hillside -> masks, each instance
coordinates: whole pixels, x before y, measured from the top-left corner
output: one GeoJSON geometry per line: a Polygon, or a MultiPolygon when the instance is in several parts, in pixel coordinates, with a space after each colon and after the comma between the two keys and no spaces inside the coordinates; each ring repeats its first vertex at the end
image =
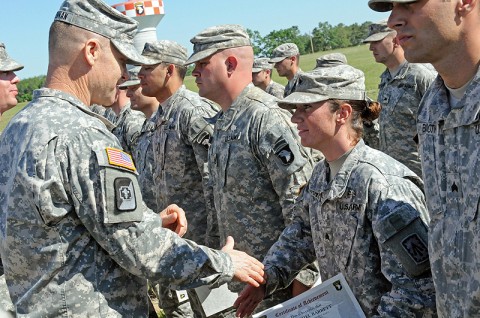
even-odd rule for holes
{"type": "MultiPolygon", "coordinates": [[[[302,55],[300,59],[300,66],[303,71],[308,71],[313,69],[316,63],[316,57],[333,52],[340,52],[346,55],[349,64],[363,71],[366,77],[366,87],[368,95],[373,99],[376,99],[378,92],[379,76],[385,67],[381,64],[375,62],[368,48],[368,45],[363,45],[359,46],[332,51],[320,52],[312,54],[302,55]]],[[[4,113],[0,121],[0,131],[2,131],[9,121],[18,111],[24,107],[26,103],[20,103],[19,105],[4,113]]],[[[198,91],[193,76],[188,76],[185,80],[185,84],[187,88],[194,91],[198,91]]],[[[278,77],[277,73],[274,69],[273,74],[273,79],[278,82],[284,85],[287,83],[287,79],[278,77]]]]}

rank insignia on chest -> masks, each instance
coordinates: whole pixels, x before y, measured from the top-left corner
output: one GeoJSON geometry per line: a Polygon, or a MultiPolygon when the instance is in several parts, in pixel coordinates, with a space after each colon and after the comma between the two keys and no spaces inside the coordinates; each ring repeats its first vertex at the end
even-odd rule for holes
{"type": "Polygon", "coordinates": [[[116,207],[120,211],[131,211],[136,209],[136,199],[135,192],[132,180],[129,178],[122,177],[120,178],[116,178],[114,182],[116,207]]]}
{"type": "Polygon", "coordinates": [[[106,148],[107,157],[110,165],[122,167],[133,171],[136,171],[132,158],[129,154],[119,149],[113,148],[106,148]]]}

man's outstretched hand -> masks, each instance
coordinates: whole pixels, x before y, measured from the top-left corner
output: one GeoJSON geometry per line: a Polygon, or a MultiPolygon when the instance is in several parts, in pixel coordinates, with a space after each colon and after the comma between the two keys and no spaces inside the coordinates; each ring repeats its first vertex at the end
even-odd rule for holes
{"type": "Polygon", "coordinates": [[[264,275],[263,269],[264,267],[262,263],[244,252],[233,249],[234,245],[234,240],[230,235],[221,251],[223,251],[230,255],[231,259],[232,259],[235,271],[234,275],[234,279],[238,281],[246,283],[253,286],[257,287],[264,283],[263,275],[264,275]]]}

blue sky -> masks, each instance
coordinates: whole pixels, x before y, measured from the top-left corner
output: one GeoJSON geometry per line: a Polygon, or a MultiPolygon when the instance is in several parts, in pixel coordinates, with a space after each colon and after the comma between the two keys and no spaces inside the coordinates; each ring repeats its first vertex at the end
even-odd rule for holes
{"type": "MultiPolygon", "coordinates": [[[[159,39],[167,39],[176,41],[188,48],[190,54],[193,47],[189,41],[196,33],[207,27],[219,24],[231,23],[240,24],[247,28],[258,31],[263,36],[274,30],[286,29],[292,26],[298,26],[302,34],[309,33],[321,22],[329,22],[332,26],[341,23],[348,25],[354,23],[362,23],[366,21],[377,21],[387,18],[389,14],[375,12],[369,9],[366,0],[345,0],[341,1],[319,0],[239,0],[235,1],[221,0],[164,0],[165,15],[157,28],[157,35],[159,39]]],[[[62,2],[61,0],[21,0],[11,2],[9,12],[5,6],[5,11],[2,15],[2,29],[0,33],[0,41],[5,43],[8,53],[15,59],[26,66],[17,74],[22,78],[46,74],[48,62],[48,30],[55,14],[62,2]]],[[[105,0],[111,5],[123,2],[120,0],[105,0]]]]}

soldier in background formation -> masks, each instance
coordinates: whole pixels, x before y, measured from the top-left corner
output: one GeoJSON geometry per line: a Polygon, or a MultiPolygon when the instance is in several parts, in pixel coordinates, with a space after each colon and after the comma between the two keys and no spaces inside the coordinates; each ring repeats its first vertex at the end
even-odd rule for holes
{"type": "Polygon", "coordinates": [[[174,288],[189,288],[207,284],[219,285],[234,279],[257,285],[263,281],[263,265],[245,253],[233,250],[233,239],[229,238],[223,251],[210,249],[179,237],[187,231],[184,211],[173,204],[159,215],[146,207],[139,188],[134,164],[115,137],[87,106],[92,104],[109,105],[114,102],[117,86],[127,78],[125,63],[142,64],[145,60],[136,51],[133,45],[133,38],[137,31],[137,22],[98,0],[66,0],[60,7],[50,28],[49,43],[49,64],[45,87],[35,91],[33,100],[10,121],[0,141],[0,241],[0,253],[10,294],[18,315],[58,317],[67,315],[73,317],[99,316],[104,317],[144,317],[148,314],[147,299],[147,279],[174,288]]]}
{"type": "MultiPolygon", "coordinates": [[[[300,189],[306,184],[312,169],[312,162],[306,151],[300,144],[298,136],[290,122],[290,114],[278,107],[276,98],[251,84],[251,75],[254,58],[249,36],[241,25],[220,25],[205,29],[191,39],[195,50],[185,64],[195,63],[192,75],[196,78],[199,94],[219,104],[222,109],[215,118],[213,137],[208,156],[210,177],[212,183],[221,242],[225,242],[227,235],[234,235],[239,248],[249,254],[261,259],[292,219],[291,209],[300,189]]],[[[263,302],[259,310],[268,308],[292,297],[292,291],[296,294],[312,286],[319,274],[314,269],[310,269],[295,280],[294,287],[282,290],[263,302]]],[[[229,284],[230,290],[237,293],[243,289],[240,284],[229,284]]],[[[233,308],[224,316],[235,316],[233,308]]]]}
{"type": "Polygon", "coordinates": [[[139,111],[143,113],[146,119],[139,133],[134,151],[132,155],[138,172],[138,180],[143,199],[148,208],[154,211],[159,211],[163,210],[157,205],[157,194],[153,186],[153,174],[155,162],[153,156],[153,146],[151,138],[155,129],[156,117],[157,111],[159,107],[159,103],[155,97],[149,97],[142,94],[142,90],[138,76],[141,66],[134,66],[128,70],[129,79],[118,87],[126,91],[126,95],[130,100],[130,106],[132,110],[139,111]]]}
{"type": "MultiPolygon", "coordinates": [[[[152,133],[151,140],[153,147],[153,182],[151,186],[156,195],[158,208],[163,209],[173,203],[179,203],[186,212],[190,228],[184,237],[214,248],[220,247],[216,220],[210,216],[215,215],[212,188],[209,184],[208,162],[207,158],[213,126],[209,120],[220,110],[217,105],[186,89],[183,82],[187,70],[184,64],[187,58],[187,50],[176,42],[165,40],[145,43],[142,54],[147,60],[138,74],[142,87],[142,94],[156,98],[160,105],[155,118],[155,128],[152,133]]],[[[159,298],[161,307],[169,317],[193,317],[193,311],[201,311],[189,302],[183,291],[170,290],[160,285],[159,298]]],[[[194,291],[189,291],[190,298],[196,298],[194,291]]]]}
{"type": "Polygon", "coordinates": [[[427,226],[429,218],[425,205],[422,180],[405,166],[387,155],[365,145],[362,139],[363,119],[372,120],[378,116],[380,109],[378,102],[370,102],[366,97],[363,72],[345,64],[321,68],[314,72],[301,74],[296,91],[278,103],[282,108],[296,108],[291,120],[297,124],[302,144],[320,150],[326,158],[317,164],[310,180],[296,202],[293,221],[285,230],[264,258],[267,283],[257,288],[245,288],[235,303],[239,316],[245,316],[251,313],[260,300],[277,290],[287,287],[299,270],[314,260],[318,260],[322,279],[326,280],[342,272],[367,317],[436,317],[434,289],[430,270],[427,243],[427,226]]]}
{"type": "Polygon", "coordinates": [[[476,1],[430,1],[370,0],[369,7],[377,11],[392,11],[388,21],[389,27],[395,30],[405,53],[405,58],[412,63],[432,63],[439,75],[426,92],[419,107],[417,121],[417,130],[419,137],[419,153],[422,160],[426,199],[431,219],[429,234],[429,246],[438,312],[440,317],[477,317],[480,311],[480,233],[479,200],[480,160],[478,155],[480,140],[480,39],[479,35],[480,15],[480,3],[476,1]]]}
{"type": "Polygon", "coordinates": [[[90,107],[91,111],[107,119],[113,126],[110,131],[119,139],[124,151],[133,156],[133,154],[137,145],[137,140],[143,125],[146,119],[144,114],[142,112],[135,110],[130,107],[130,100],[125,90],[118,87],[117,90],[115,101],[112,105],[104,106],[95,104],[90,107]]]}
{"type": "MultiPolygon", "coordinates": [[[[16,84],[20,81],[15,72],[23,69],[25,67],[20,64],[9,56],[6,50],[4,43],[0,43],[0,117],[6,111],[16,106],[18,102],[16,97],[18,93],[18,90],[16,84]]],[[[2,262],[0,256],[0,316],[3,314],[7,315],[7,312],[14,312],[14,307],[10,298],[5,280],[5,277],[2,262]],[[5,313],[1,312],[5,310],[5,313]]]]}
{"type": "Polygon", "coordinates": [[[267,92],[267,93],[280,99],[283,98],[285,87],[282,85],[272,80],[271,76],[273,67],[273,64],[269,63],[269,58],[256,58],[253,65],[252,72],[252,81],[255,86],[258,87],[267,92]]]}
{"type": "Polygon", "coordinates": [[[133,156],[133,154],[137,144],[137,140],[144,122],[146,120],[145,116],[142,112],[131,109],[130,105],[130,101],[126,94],[126,90],[123,90],[117,87],[117,95],[114,103],[108,107],[104,116],[114,124],[115,126],[111,132],[117,137],[124,151],[133,156]],[[116,115],[112,115],[112,110],[113,112],[116,115]]]}
{"type": "Polygon", "coordinates": [[[388,21],[384,20],[370,25],[368,37],[363,42],[368,43],[376,62],[384,64],[387,68],[381,75],[381,80],[379,86],[378,102],[383,106],[378,120],[379,128],[379,150],[391,156],[404,164],[418,175],[422,176],[421,165],[417,145],[414,139],[416,135],[416,118],[421,99],[437,74],[431,68],[421,64],[410,63],[405,59],[403,50],[396,36],[396,32],[387,26],[388,21]]]}
{"type": "Polygon", "coordinates": [[[272,53],[269,63],[274,64],[274,68],[277,70],[279,77],[285,77],[289,80],[285,88],[283,97],[286,97],[294,91],[296,86],[298,82],[298,75],[301,70],[299,64],[300,55],[299,50],[296,44],[292,43],[284,43],[275,48],[272,53]]]}
{"type": "Polygon", "coordinates": [[[14,60],[7,54],[6,49],[4,43],[0,43],[0,117],[6,111],[16,106],[18,102],[16,98],[18,92],[16,84],[20,81],[18,77],[15,72],[20,70],[25,67],[14,60]]]}

